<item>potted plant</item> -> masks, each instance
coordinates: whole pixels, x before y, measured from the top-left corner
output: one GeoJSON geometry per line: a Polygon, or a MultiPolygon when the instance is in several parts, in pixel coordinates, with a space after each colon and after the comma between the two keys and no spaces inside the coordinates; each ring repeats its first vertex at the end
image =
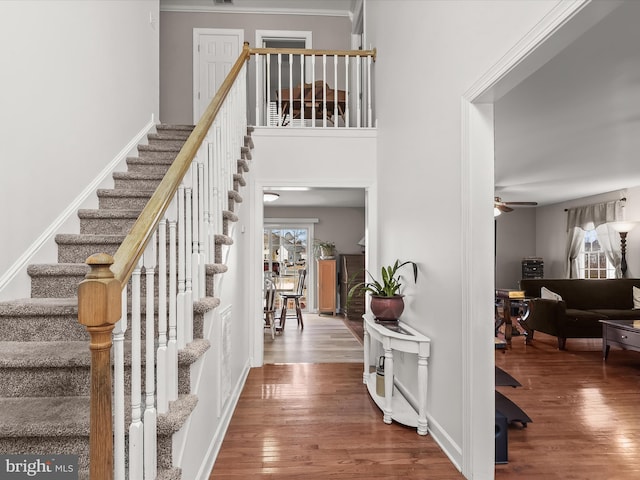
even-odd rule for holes
{"type": "Polygon", "coordinates": [[[329,259],[334,258],[335,254],[335,243],[330,241],[326,241],[317,239],[314,239],[314,254],[316,258],[323,259],[329,259]]]}
{"type": "Polygon", "coordinates": [[[401,262],[397,259],[393,265],[382,267],[380,280],[376,280],[368,271],[366,272],[372,280],[371,282],[361,282],[351,287],[348,294],[347,303],[357,291],[368,292],[372,295],[370,305],[372,314],[380,321],[396,321],[400,316],[404,309],[404,304],[403,295],[399,293],[401,285],[400,280],[401,276],[398,271],[405,265],[411,265],[413,268],[413,274],[414,282],[417,281],[418,268],[416,263],[411,261],[401,262]]]}

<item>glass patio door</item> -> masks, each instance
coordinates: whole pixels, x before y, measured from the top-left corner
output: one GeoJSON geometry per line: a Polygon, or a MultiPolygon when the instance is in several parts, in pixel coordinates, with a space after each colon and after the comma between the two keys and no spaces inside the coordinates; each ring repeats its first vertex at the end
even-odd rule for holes
{"type": "MultiPolygon", "coordinates": [[[[264,274],[270,276],[275,283],[277,292],[293,292],[296,288],[300,270],[309,268],[308,263],[309,247],[308,243],[309,233],[308,228],[281,226],[264,228],[263,251],[264,274]]],[[[307,285],[305,285],[300,303],[303,312],[308,310],[307,285]]],[[[276,309],[281,308],[279,295],[276,295],[276,309]]],[[[288,307],[293,308],[293,304],[288,307]]]]}

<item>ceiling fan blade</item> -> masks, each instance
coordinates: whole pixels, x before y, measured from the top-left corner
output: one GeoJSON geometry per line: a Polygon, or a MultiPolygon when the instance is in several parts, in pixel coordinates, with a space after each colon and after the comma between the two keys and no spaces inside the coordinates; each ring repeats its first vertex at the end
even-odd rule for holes
{"type": "Polygon", "coordinates": [[[509,205],[527,205],[534,206],[539,204],[536,202],[503,202],[504,204],[509,205]]]}
{"type": "Polygon", "coordinates": [[[505,213],[511,212],[515,209],[509,207],[502,203],[496,204],[496,206],[500,211],[501,211],[505,213]]]}

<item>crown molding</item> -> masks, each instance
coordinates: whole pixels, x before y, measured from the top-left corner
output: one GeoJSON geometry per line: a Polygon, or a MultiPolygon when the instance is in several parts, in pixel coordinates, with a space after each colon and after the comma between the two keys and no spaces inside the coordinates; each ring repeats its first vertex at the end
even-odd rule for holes
{"type": "Polygon", "coordinates": [[[352,12],[345,10],[301,9],[269,8],[234,7],[232,6],[217,6],[213,5],[209,6],[179,5],[160,5],[160,12],[197,13],[214,13],[237,14],[283,15],[325,16],[336,17],[343,17],[352,18],[352,12]]]}

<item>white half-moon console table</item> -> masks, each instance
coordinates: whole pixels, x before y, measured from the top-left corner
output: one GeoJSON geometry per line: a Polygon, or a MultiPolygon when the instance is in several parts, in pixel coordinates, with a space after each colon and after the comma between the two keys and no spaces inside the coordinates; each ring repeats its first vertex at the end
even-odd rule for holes
{"type": "Polygon", "coordinates": [[[426,414],[427,400],[428,360],[430,353],[430,339],[402,322],[377,322],[372,314],[366,312],[363,316],[364,322],[364,366],[363,381],[367,386],[368,392],[376,404],[383,411],[383,421],[389,425],[394,420],[404,425],[416,427],[418,435],[428,435],[428,426],[426,414]],[[417,411],[394,382],[394,351],[398,351],[417,354],[417,382],[418,386],[417,411]],[[384,386],[385,396],[376,394],[376,371],[370,373],[372,342],[381,342],[384,353],[384,386]]]}

